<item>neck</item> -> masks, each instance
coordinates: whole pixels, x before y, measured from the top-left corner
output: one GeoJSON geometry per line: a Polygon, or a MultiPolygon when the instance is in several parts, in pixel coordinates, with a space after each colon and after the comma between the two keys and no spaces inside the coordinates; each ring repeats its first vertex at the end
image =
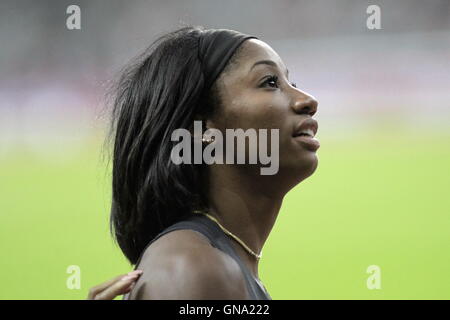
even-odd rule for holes
{"type": "MultiPolygon", "coordinates": [[[[260,254],[277,218],[282,202],[285,193],[280,193],[281,187],[275,191],[276,185],[273,180],[274,177],[252,175],[248,175],[248,173],[236,170],[235,166],[210,166],[208,187],[209,203],[209,213],[216,218],[223,227],[235,235],[249,247],[255,253],[260,254]]],[[[246,250],[236,241],[230,237],[236,251],[248,268],[258,280],[258,267],[259,259],[252,255],[246,250]]]]}

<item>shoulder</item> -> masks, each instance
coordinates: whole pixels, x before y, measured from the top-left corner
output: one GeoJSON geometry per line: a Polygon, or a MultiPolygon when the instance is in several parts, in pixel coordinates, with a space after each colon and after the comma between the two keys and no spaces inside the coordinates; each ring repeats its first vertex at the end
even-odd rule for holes
{"type": "Polygon", "coordinates": [[[215,299],[247,299],[247,291],[244,278],[238,264],[230,256],[211,246],[204,236],[192,230],[177,230],[166,234],[146,249],[138,268],[144,271],[134,288],[130,297],[134,299],[200,299],[204,300],[215,299]]]}

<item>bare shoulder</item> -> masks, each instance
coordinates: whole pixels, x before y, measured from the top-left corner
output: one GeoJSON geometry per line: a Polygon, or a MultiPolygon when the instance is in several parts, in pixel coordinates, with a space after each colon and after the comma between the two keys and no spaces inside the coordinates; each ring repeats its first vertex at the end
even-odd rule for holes
{"type": "Polygon", "coordinates": [[[130,299],[199,299],[203,300],[216,299],[249,299],[244,278],[238,264],[231,257],[210,245],[209,241],[201,234],[192,230],[177,230],[169,233],[154,242],[145,252],[138,268],[144,271],[143,275],[140,277],[130,295],[130,299]]]}

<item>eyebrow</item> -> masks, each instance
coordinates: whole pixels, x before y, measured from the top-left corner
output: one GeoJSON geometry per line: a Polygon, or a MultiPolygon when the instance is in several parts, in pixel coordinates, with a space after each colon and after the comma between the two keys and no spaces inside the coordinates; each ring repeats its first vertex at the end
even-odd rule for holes
{"type": "MultiPolygon", "coordinates": [[[[250,71],[255,67],[258,65],[264,64],[267,65],[277,68],[277,64],[273,61],[271,60],[260,60],[262,61],[258,61],[255,63],[253,65],[250,69],[250,71]]],[[[289,73],[289,71],[287,68],[286,70],[286,74],[288,77],[289,73]]]]}

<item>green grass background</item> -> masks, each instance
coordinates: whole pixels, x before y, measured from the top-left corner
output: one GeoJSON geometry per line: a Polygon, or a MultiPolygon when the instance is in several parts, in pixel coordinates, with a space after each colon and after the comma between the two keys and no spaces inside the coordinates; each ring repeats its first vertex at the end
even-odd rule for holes
{"type": "MultiPolygon", "coordinates": [[[[366,131],[340,139],[320,135],[319,166],[315,174],[292,190],[286,197],[276,224],[264,248],[264,256],[260,263],[260,275],[273,299],[450,299],[450,134],[436,134],[432,137],[408,132],[388,131],[381,135],[379,130],[372,132],[366,131]],[[366,285],[368,265],[378,265],[381,269],[381,289],[369,290],[366,285]]],[[[108,229],[110,186],[105,163],[99,160],[101,139],[93,139],[79,155],[58,163],[51,163],[22,148],[2,157],[0,161],[0,251],[0,299],[85,299],[89,288],[131,268],[111,239],[108,229]],[[81,269],[81,290],[70,290],[65,286],[68,275],[65,271],[69,265],[78,265],[81,269]]]]}

